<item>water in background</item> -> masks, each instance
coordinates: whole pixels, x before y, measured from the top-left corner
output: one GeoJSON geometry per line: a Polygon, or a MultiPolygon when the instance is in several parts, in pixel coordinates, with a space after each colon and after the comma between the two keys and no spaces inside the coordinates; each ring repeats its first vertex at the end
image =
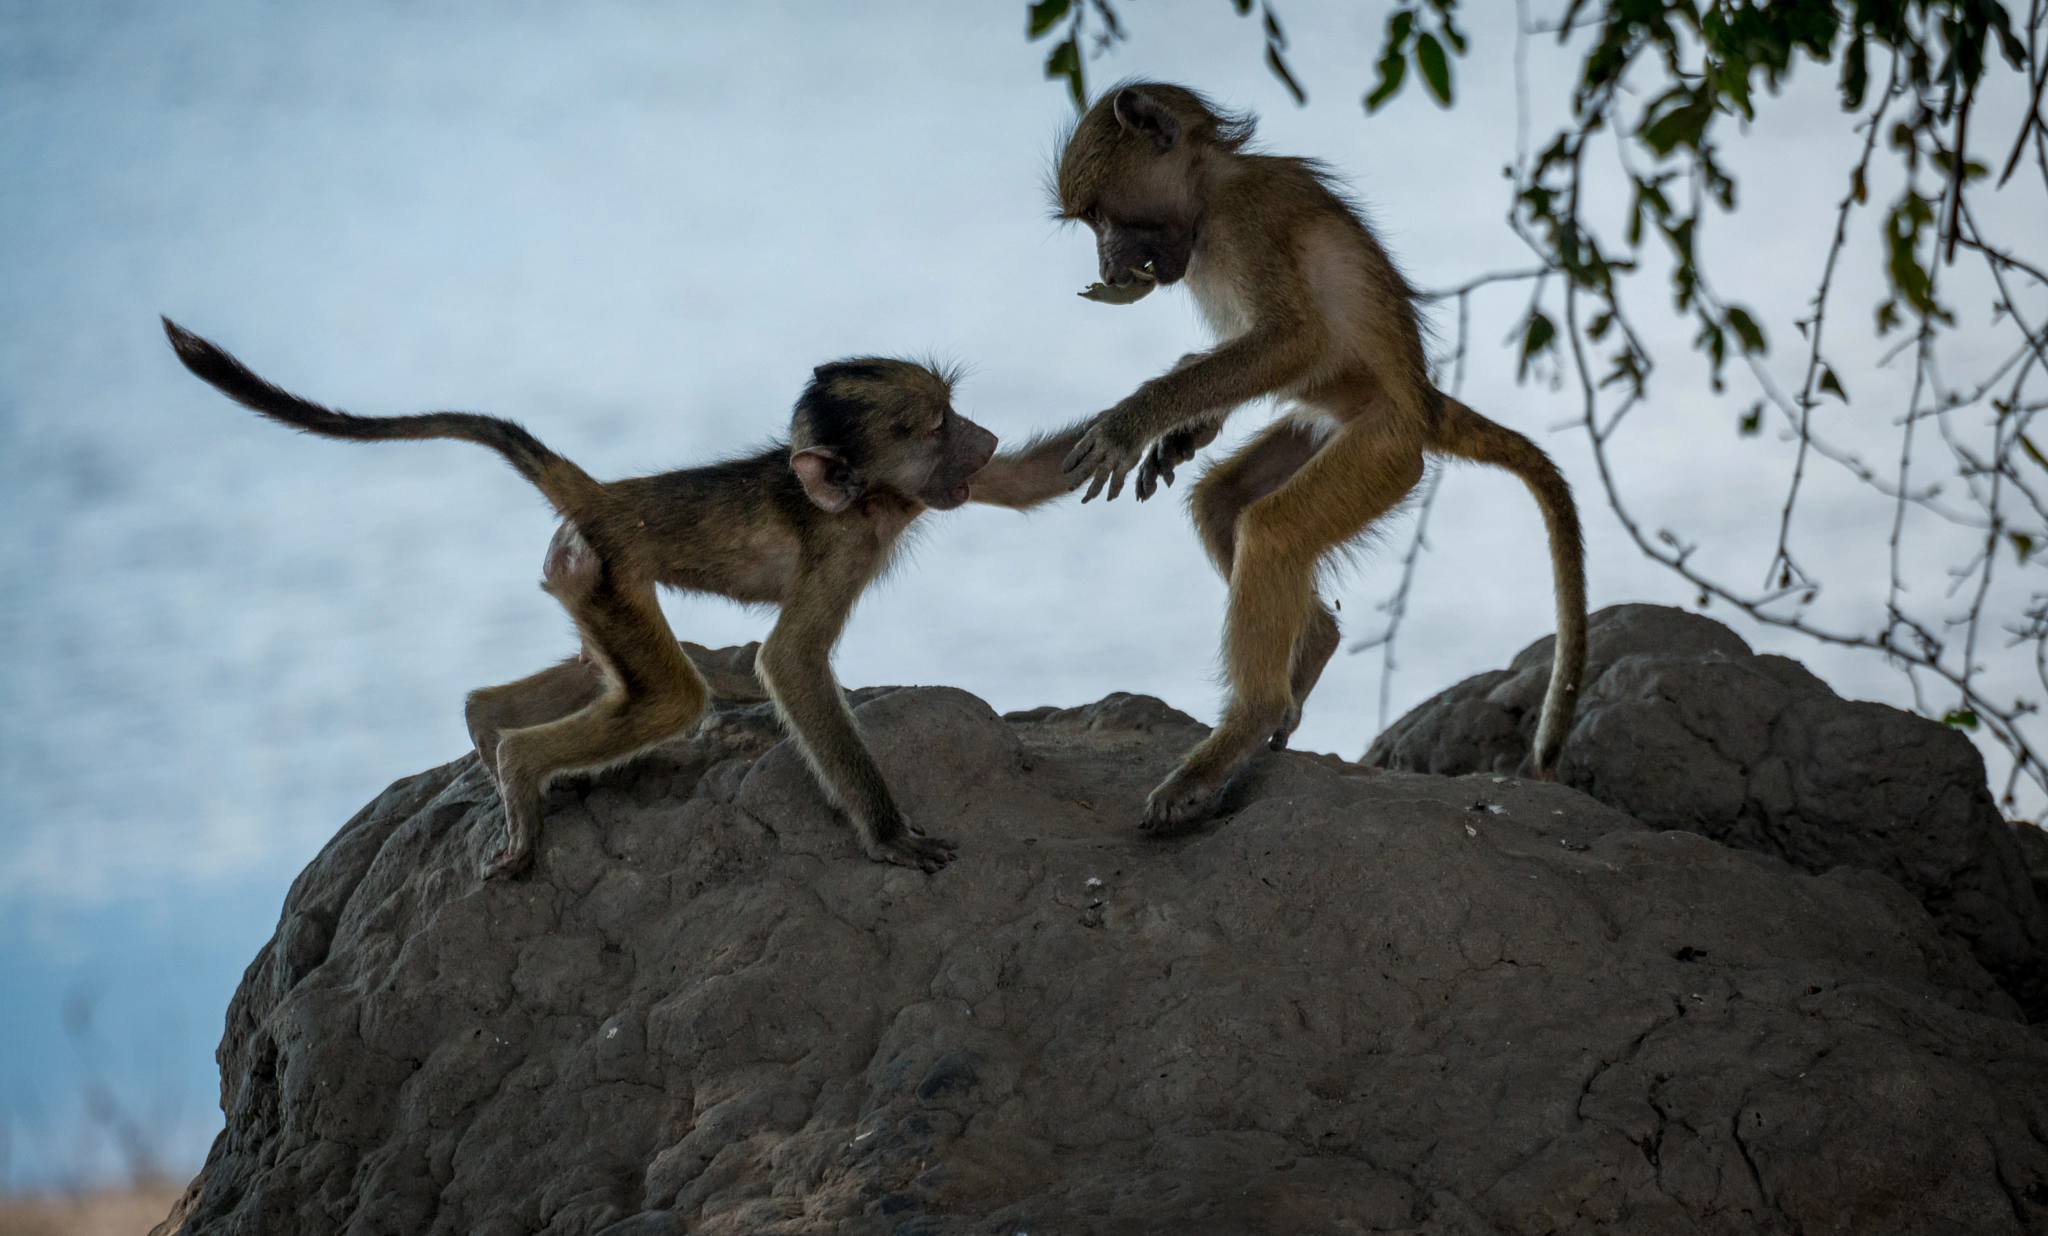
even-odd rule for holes
{"type": "MultiPolygon", "coordinates": [[[[177,368],[155,324],[167,312],[294,390],[366,413],[459,406],[512,415],[601,476],[738,452],[776,433],[811,365],[837,354],[934,351],[970,362],[961,407],[1007,438],[1096,412],[1202,340],[1178,297],[1112,310],[1072,295],[1094,276],[1091,242],[1048,223],[1040,175],[1067,105],[1023,40],[1020,4],[702,6],[652,0],[579,5],[188,3],[9,6],[0,21],[0,516],[0,988],[0,1187],[81,1181],[148,1165],[189,1172],[219,1124],[211,1055],[228,995],[271,927],[288,881],[341,822],[392,779],[462,754],[462,693],[529,672],[571,649],[566,619],[533,585],[551,523],[534,494],[492,458],[461,443],[359,447],[292,436],[232,406],[177,368]]],[[[928,521],[915,554],[858,612],[838,657],[847,683],[952,682],[1008,709],[1141,690],[1208,717],[1222,593],[1174,502],[1124,502],[1021,516],[976,509],[928,521]]],[[[1462,110],[1442,119],[1413,99],[1400,124],[1364,122],[1342,95],[1363,87],[1378,16],[1351,4],[1293,5],[1297,71],[1334,101],[1296,112],[1259,65],[1255,32],[1223,6],[1149,26],[1112,69],[1187,78],[1265,114],[1274,146],[1323,155],[1356,180],[1420,284],[1440,284],[1521,260],[1498,221],[1499,165],[1512,155],[1506,38],[1477,46],[1462,110]]],[[[1396,712],[1551,629],[1547,563],[1533,509],[1512,480],[1454,469],[1394,694],[1396,712]]],[[[1551,445],[1589,503],[1596,601],[1686,598],[1618,542],[1574,438],[1544,433],[1570,412],[1550,391],[1513,386],[1505,362],[1477,371],[1468,398],[1551,445]]],[[[1644,448],[1697,532],[1738,528],[1714,504],[1758,491],[1754,455],[1718,464],[1675,435],[1644,448]]],[[[1356,756],[1378,728],[1378,661],[1339,656],[1296,744],[1356,756]]],[[[720,602],[681,599],[670,610],[681,634],[714,645],[759,637],[766,619],[720,602]]],[[[1395,569],[1382,556],[1339,587],[1354,635],[1372,632],[1395,569]]],[[[1516,306],[1478,305],[1481,355],[1510,329],[1516,306]]],[[[1792,187],[1778,217],[1825,205],[1828,186],[1792,187]]],[[[1837,680],[1896,697],[1896,686],[1846,662],[1837,680]]]]}

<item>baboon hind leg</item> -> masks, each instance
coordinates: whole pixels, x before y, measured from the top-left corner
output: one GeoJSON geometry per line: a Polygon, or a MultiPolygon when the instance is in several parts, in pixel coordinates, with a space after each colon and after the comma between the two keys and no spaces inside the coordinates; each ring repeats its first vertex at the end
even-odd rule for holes
{"type": "Polygon", "coordinates": [[[1369,413],[1348,423],[1278,487],[1242,507],[1230,545],[1230,588],[1224,650],[1225,667],[1232,693],[1218,726],[1149,797],[1143,827],[1170,830],[1200,817],[1261,744],[1270,742],[1288,719],[1298,685],[1311,685],[1334,645],[1334,614],[1326,627],[1316,616],[1323,607],[1314,590],[1317,570],[1324,557],[1396,506],[1424,474],[1420,444],[1384,429],[1369,413]]]}
{"type": "Polygon", "coordinates": [[[548,783],[562,772],[597,769],[613,764],[687,729],[699,719],[708,704],[709,690],[668,627],[650,583],[619,581],[566,524],[548,553],[545,585],[572,614],[602,685],[597,697],[567,716],[503,733],[497,747],[498,778],[505,804],[506,826],[503,846],[483,861],[485,878],[517,874],[530,864],[536,848],[548,783]]]}
{"type": "Polygon", "coordinates": [[[498,747],[503,733],[563,718],[595,702],[605,691],[604,675],[597,665],[581,655],[514,682],[476,690],[467,697],[464,719],[482,765],[495,779],[498,767],[498,747]]]}
{"type": "MultiPolygon", "coordinates": [[[[1239,517],[1247,507],[1287,482],[1323,445],[1320,434],[1290,417],[1269,426],[1238,452],[1205,473],[1190,494],[1190,509],[1211,560],[1227,581],[1232,577],[1239,517]]],[[[1289,676],[1291,703],[1268,741],[1273,750],[1282,750],[1302,719],[1304,704],[1341,639],[1337,618],[1328,604],[1318,599],[1295,642],[1289,676]]]]}

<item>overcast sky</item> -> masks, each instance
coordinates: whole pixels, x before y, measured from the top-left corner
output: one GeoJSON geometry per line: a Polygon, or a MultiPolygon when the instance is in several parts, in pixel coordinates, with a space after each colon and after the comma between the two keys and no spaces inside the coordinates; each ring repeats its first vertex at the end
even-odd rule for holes
{"type": "MultiPolygon", "coordinates": [[[[11,528],[0,557],[0,1099],[11,1131],[0,1179],[27,1182],[110,1166],[76,1113],[82,1078],[115,1078],[186,1169],[215,1127],[210,1058],[225,1000],[298,868],[354,810],[392,780],[463,753],[462,694],[531,672],[574,649],[566,618],[535,586],[552,519],[534,493],[485,451],[452,442],[366,448],[294,436],[228,403],[176,366],[155,323],[167,313],[293,390],[367,414],[455,407],[510,415],[601,477],[707,461],[778,435],[810,367],[835,355],[935,353],[968,365],[959,407],[1007,439],[1097,412],[1204,340],[1182,294],[1109,308],[1073,296],[1095,275],[1091,240],[1049,222],[1042,177],[1069,105],[1022,37],[1023,4],[375,3],[323,6],[220,0],[154,6],[76,1],[0,8],[0,510],[11,528]],[[67,1042],[59,1010],[92,1011],[67,1042]]],[[[1005,710],[1138,690],[1211,720],[1223,595],[1174,497],[1017,514],[976,508],[925,520],[914,554],[858,610],[836,659],[845,683],[953,683],[1005,710]]],[[[1528,259],[1501,221],[1515,139],[1512,25],[1475,13],[1460,108],[1447,114],[1412,92],[1376,119],[1360,113],[1383,6],[1289,1],[1282,9],[1312,106],[1298,110],[1262,66],[1259,32],[1225,5],[1130,2],[1132,41],[1092,71],[1179,79],[1260,114],[1269,148],[1325,158],[1356,187],[1416,284],[1436,288],[1528,259]]],[[[1447,474],[1392,695],[1395,714],[1551,630],[1548,561],[1533,503],[1507,474],[1457,467],[1447,474]]],[[[1744,399],[1711,396],[1674,322],[1654,327],[1672,361],[1621,460],[1652,527],[1671,521],[1725,562],[1762,572],[1785,446],[1733,433],[1744,399]]],[[[1767,124],[1733,150],[1748,212],[1714,234],[1724,285],[1786,342],[1811,286],[1851,137],[1821,74],[1806,70],[1767,124]]],[[[1512,381],[1517,291],[1475,301],[1468,402],[1546,445],[1578,486],[1588,523],[1593,604],[1691,597],[1627,544],[1600,497],[1568,394],[1512,381]]],[[[1826,601],[1852,620],[1884,548],[1853,488],[1822,474],[1802,531],[1807,549],[1849,578],[1826,601]]],[[[1339,654],[1295,743],[1356,758],[1378,730],[1379,659],[1339,654]]],[[[1376,630],[1407,528],[1396,521],[1383,547],[1336,587],[1352,638],[1376,630]]],[[[672,598],[677,633],[711,646],[761,637],[769,618],[714,599],[672,598]]],[[[1867,660],[1808,657],[1845,694],[1908,702],[1898,676],[1867,660]]],[[[1880,285],[1868,258],[1845,273],[1851,358],[1875,355],[1864,324],[1880,285]]],[[[1528,61],[1539,135],[1553,118],[1563,62],[1541,42],[1528,61]]],[[[1665,292],[1649,284],[1637,300],[1658,321],[1665,292]]],[[[1233,423],[1237,439],[1271,415],[1254,407],[1233,423]]]]}

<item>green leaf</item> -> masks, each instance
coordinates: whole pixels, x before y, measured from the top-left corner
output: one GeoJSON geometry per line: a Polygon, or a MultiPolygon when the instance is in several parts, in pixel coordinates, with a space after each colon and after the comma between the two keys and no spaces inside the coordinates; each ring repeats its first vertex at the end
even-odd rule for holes
{"type": "Polygon", "coordinates": [[[1035,40],[1044,35],[1070,12],[1072,0],[1041,0],[1028,6],[1028,34],[1030,39],[1035,40]]]}
{"type": "Polygon", "coordinates": [[[1443,35],[1455,53],[1462,55],[1467,51],[1467,41],[1465,36],[1455,23],[1451,13],[1446,9],[1443,13],[1443,35]]]}
{"type": "Polygon", "coordinates": [[[1077,110],[1086,110],[1086,97],[1082,65],[1076,38],[1072,35],[1054,47],[1045,64],[1045,77],[1050,80],[1065,77],[1077,110]]]}
{"type": "Polygon", "coordinates": [[[1529,365],[1536,355],[1552,346],[1555,338],[1555,325],[1541,310],[1532,310],[1525,329],[1522,352],[1518,368],[1517,382],[1525,380],[1529,365]]]}
{"type": "Polygon", "coordinates": [[[1712,96],[1702,90],[1690,103],[1673,107],[1645,123],[1638,135],[1639,139],[1659,156],[1666,156],[1682,145],[1698,150],[1706,127],[1714,112],[1712,96]]]}
{"type": "Polygon", "coordinates": [[[1380,81],[1375,88],[1363,101],[1368,114],[1375,112],[1401,88],[1408,62],[1397,53],[1379,61],[1380,81]]]}
{"type": "Polygon", "coordinates": [[[1695,348],[1703,350],[1708,354],[1711,363],[1710,386],[1717,393],[1723,390],[1724,384],[1721,375],[1726,359],[1726,332],[1702,312],[1701,317],[1701,329],[1694,341],[1695,348]]]}
{"type": "Polygon", "coordinates": [[[2017,437],[2023,450],[2037,465],[2048,469],[2048,459],[2031,441],[2025,434],[2022,433],[2017,437]]]}
{"type": "Polygon", "coordinates": [[[1950,321],[1952,316],[1933,298],[1933,278],[1919,259],[1917,249],[1923,234],[1932,227],[1934,220],[1933,201],[1909,189],[1894,205],[1886,219],[1887,271],[1895,295],[1922,317],[1950,321]]]}
{"type": "Polygon", "coordinates": [[[1247,15],[1251,9],[1251,0],[1232,0],[1236,12],[1241,16],[1247,15]]]}
{"type": "Polygon", "coordinates": [[[1738,430],[1741,437],[1756,437],[1760,432],[1763,407],[1762,401],[1758,401],[1740,418],[1738,430]]]}
{"type": "Polygon", "coordinates": [[[1974,730],[1979,724],[1979,717],[1972,709],[1955,709],[1945,714],[1941,720],[1943,724],[1962,729],[1974,730]]]}
{"type": "Polygon", "coordinates": [[[1831,367],[1823,363],[1818,381],[1818,388],[1825,393],[1830,393],[1841,399],[1845,404],[1849,402],[1849,398],[1839,380],[1831,367]]]}
{"type": "Polygon", "coordinates": [[[1287,40],[1277,20],[1269,7],[1262,12],[1265,36],[1270,43],[1284,49],[1287,45],[1287,40]]]}
{"type": "Polygon", "coordinates": [[[2009,27],[2005,19],[2005,14],[2000,10],[1996,21],[1995,29],[1999,39],[2002,51],[2010,66],[2015,69],[2024,69],[2028,63],[2027,47],[2009,27]]]}
{"type": "Polygon", "coordinates": [[[2008,537],[2015,549],[2018,561],[2023,565],[2027,562],[2033,550],[2034,544],[2033,538],[2027,534],[2018,532],[2010,532],[2008,537]]]}
{"type": "Polygon", "coordinates": [[[1306,93],[1290,72],[1276,44],[1268,43],[1266,57],[1268,69],[1283,83],[1298,105],[1306,105],[1306,93]]]}
{"type": "Polygon", "coordinates": [[[1860,29],[1845,52],[1840,91],[1844,110],[1852,112],[1859,110],[1866,94],[1869,79],[1866,38],[1860,29]]]}
{"type": "Polygon", "coordinates": [[[1452,88],[1449,68],[1442,46],[1432,34],[1425,32],[1418,37],[1416,49],[1416,59],[1427,86],[1441,104],[1448,106],[1452,101],[1452,88]]]}
{"type": "Polygon", "coordinates": [[[1726,314],[1730,326],[1736,333],[1746,354],[1765,354],[1768,349],[1764,333],[1748,312],[1739,306],[1730,305],[1726,314]]]}

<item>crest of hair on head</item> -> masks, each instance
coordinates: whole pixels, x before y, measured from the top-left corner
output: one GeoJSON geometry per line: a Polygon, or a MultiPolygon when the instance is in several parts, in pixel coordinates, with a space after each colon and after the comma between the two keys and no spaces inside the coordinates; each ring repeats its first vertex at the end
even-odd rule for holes
{"type": "Polygon", "coordinates": [[[1062,127],[1050,185],[1055,218],[1072,219],[1071,207],[1107,169],[1102,165],[1128,141],[1138,140],[1125,132],[1115,113],[1115,100],[1123,91],[1135,89],[1170,112],[1181,127],[1184,136],[1231,154],[1244,151],[1255,135],[1256,120],[1250,113],[1225,111],[1200,92],[1173,84],[1126,78],[1104,91],[1082,116],[1062,127]]]}

